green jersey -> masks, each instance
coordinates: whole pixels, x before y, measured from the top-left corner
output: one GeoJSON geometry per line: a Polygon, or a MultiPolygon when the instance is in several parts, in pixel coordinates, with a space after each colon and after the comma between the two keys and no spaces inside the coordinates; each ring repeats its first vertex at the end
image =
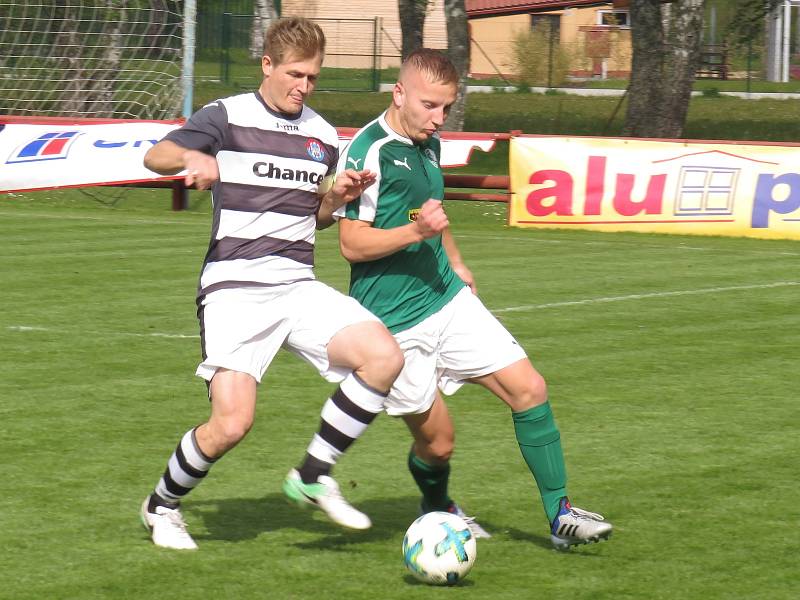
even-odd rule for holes
{"type": "MultiPolygon", "coordinates": [[[[386,122],[385,113],[357,132],[340,158],[338,168],[369,169],[377,174],[377,181],[337,214],[350,219],[371,222],[373,227],[387,229],[403,226],[416,219],[421,206],[429,199],[442,199],[444,192],[443,176],[439,164],[441,144],[437,133],[423,143],[415,143],[393,131],[386,122]]],[[[393,334],[408,329],[439,310],[452,299],[465,284],[451,268],[439,234],[379,259],[351,264],[350,295],[382,320],[393,334]]]]}

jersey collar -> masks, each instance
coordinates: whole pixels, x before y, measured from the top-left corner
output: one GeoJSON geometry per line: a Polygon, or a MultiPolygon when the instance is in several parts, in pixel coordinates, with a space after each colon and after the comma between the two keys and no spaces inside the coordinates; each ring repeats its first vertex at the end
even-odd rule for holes
{"type": "Polygon", "coordinates": [[[278,118],[291,121],[299,119],[302,115],[306,107],[304,104],[302,109],[296,113],[290,114],[274,110],[268,105],[258,90],[254,92],[257,99],[268,112],[272,115],[278,118]]]}
{"type": "Polygon", "coordinates": [[[395,140],[399,141],[408,145],[413,145],[414,141],[398,133],[390,126],[386,120],[386,115],[387,111],[384,111],[378,118],[378,124],[382,127],[389,137],[395,140]]]}

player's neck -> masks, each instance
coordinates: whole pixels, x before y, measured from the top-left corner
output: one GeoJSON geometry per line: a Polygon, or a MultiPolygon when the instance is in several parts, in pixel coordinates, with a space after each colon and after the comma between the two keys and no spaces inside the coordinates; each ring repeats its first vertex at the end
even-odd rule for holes
{"type": "Polygon", "coordinates": [[[411,139],[406,130],[394,105],[391,105],[386,112],[385,120],[389,127],[397,134],[408,139],[411,139]]]}

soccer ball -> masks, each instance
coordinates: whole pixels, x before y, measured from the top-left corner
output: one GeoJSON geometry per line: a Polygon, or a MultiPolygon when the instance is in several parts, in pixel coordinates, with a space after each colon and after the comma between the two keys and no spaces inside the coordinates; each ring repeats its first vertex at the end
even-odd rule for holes
{"type": "Polygon", "coordinates": [[[411,524],[404,537],[402,548],[405,565],[416,578],[426,583],[438,585],[453,585],[465,577],[473,566],[476,556],[476,540],[465,521],[456,515],[446,512],[431,512],[420,517],[411,524]]]}

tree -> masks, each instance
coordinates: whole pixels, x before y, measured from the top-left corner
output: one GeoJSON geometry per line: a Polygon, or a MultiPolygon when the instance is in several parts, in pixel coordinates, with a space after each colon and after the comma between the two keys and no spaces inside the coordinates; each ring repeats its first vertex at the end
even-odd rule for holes
{"type": "Polygon", "coordinates": [[[623,134],[640,137],[681,138],[683,134],[693,84],[700,57],[704,7],[704,0],[630,0],[630,9],[633,56],[631,78],[628,90],[628,104],[623,134]]]}
{"type": "Polygon", "coordinates": [[[398,0],[398,9],[402,36],[401,59],[403,60],[414,50],[423,46],[423,34],[424,22],[428,5],[428,0],[398,0]]]}
{"type": "Polygon", "coordinates": [[[764,31],[764,21],[767,15],[774,10],[781,4],[781,0],[733,0],[731,8],[732,16],[727,28],[729,40],[735,45],[745,46],[760,39],[764,31]]]}
{"type": "Polygon", "coordinates": [[[264,36],[266,31],[274,20],[278,18],[277,12],[275,8],[273,0],[255,0],[253,3],[253,20],[251,26],[250,44],[249,53],[251,58],[256,59],[260,59],[263,53],[264,45],[264,36]]]}
{"type": "Polygon", "coordinates": [[[458,94],[457,99],[452,108],[443,129],[454,131],[463,131],[467,94],[467,82],[470,65],[470,39],[468,21],[465,6],[465,0],[444,0],[444,8],[447,27],[448,47],[448,55],[459,74],[458,94]]]}

